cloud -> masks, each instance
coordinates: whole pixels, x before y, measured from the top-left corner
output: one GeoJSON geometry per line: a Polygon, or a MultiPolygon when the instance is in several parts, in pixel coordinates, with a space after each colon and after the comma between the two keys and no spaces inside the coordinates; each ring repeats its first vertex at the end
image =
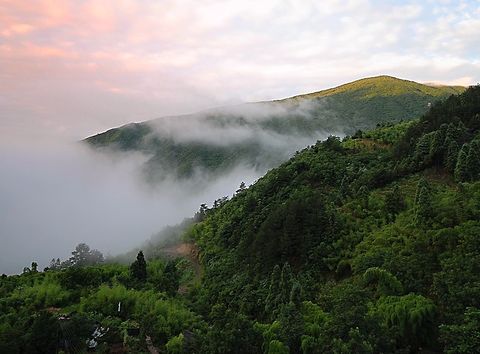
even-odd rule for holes
{"type": "Polygon", "coordinates": [[[250,101],[278,98],[329,87],[362,77],[380,74],[389,74],[425,82],[480,82],[480,53],[476,43],[480,32],[479,1],[463,1],[459,3],[363,0],[353,1],[292,1],[280,0],[252,1],[205,1],[200,4],[194,0],[168,1],[66,1],[36,0],[25,3],[5,0],[0,5],[0,63],[1,67],[0,95],[9,107],[0,106],[0,112],[12,130],[14,120],[20,119],[38,126],[47,120],[60,127],[58,133],[78,138],[112,126],[164,115],[186,113],[231,102],[250,101]]]}
{"type": "Polygon", "coordinates": [[[239,166],[229,173],[221,176],[213,183],[204,183],[207,176],[197,175],[191,179],[180,182],[170,178],[152,188],[143,183],[140,173],[145,156],[132,154],[119,160],[113,155],[95,154],[78,144],[41,144],[32,143],[6,146],[0,144],[0,163],[3,167],[0,182],[0,230],[2,246],[0,250],[0,273],[19,272],[33,261],[37,261],[42,268],[53,258],[66,258],[78,243],[83,242],[106,253],[115,254],[130,250],[167,225],[173,225],[196,212],[202,202],[210,204],[219,197],[231,195],[243,180],[249,184],[260,176],[254,170],[239,166]]]}

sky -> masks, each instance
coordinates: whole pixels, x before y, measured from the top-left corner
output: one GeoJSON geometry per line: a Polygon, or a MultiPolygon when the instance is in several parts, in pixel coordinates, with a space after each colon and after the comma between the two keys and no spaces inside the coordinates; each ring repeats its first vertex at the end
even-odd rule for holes
{"type": "Polygon", "coordinates": [[[0,0],[0,132],[3,140],[77,140],[100,131],[129,122],[146,120],[166,115],[188,113],[212,107],[242,102],[275,99],[331,87],[363,77],[385,74],[421,82],[469,85],[480,82],[480,0],[462,1],[295,0],[203,0],[63,0],[0,0]]]}

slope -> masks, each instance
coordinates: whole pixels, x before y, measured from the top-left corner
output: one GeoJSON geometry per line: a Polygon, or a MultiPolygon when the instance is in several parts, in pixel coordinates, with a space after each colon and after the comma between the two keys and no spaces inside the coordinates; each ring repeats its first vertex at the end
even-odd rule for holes
{"type": "MultiPolygon", "coordinates": [[[[480,259],[480,154],[480,85],[437,104],[416,122],[385,127],[356,138],[330,138],[300,152],[287,162],[272,170],[250,188],[239,192],[233,199],[205,212],[203,221],[195,225],[189,235],[198,244],[205,272],[202,286],[196,294],[196,308],[212,326],[211,338],[221,337],[224,352],[235,352],[234,347],[244,347],[252,351],[306,353],[345,353],[442,352],[474,352],[477,345],[480,293],[478,263],[480,259]],[[376,138],[398,136],[391,144],[376,138]],[[240,334],[232,330],[241,324],[244,329],[240,334]]],[[[212,340],[211,349],[219,344],[212,340]]]]}

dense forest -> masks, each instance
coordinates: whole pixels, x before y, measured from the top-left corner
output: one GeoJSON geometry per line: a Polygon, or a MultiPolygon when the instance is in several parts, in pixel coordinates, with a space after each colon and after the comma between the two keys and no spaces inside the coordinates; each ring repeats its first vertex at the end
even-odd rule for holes
{"type": "Polygon", "coordinates": [[[334,136],[298,152],[288,161],[270,171],[249,188],[242,185],[231,199],[221,198],[210,208],[203,205],[193,219],[185,221],[181,232],[174,228],[175,240],[165,245],[151,245],[128,264],[111,263],[86,245],[78,245],[68,261],[53,260],[50,267],[40,272],[35,263],[20,275],[2,277],[0,281],[0,353],[83,353],[94,340],[97,352],[148,352],[154,350],[173,353],[478,353],[480,344],[480,86],[472,86],[462,93],[433,104],[425,114],[413,121],[381,124],[372,131],[358,131],[342,140],[334,136]],[[189,245],[190,254],[186,257],[173,258],[161,250],[176,244],[189,245]]]}

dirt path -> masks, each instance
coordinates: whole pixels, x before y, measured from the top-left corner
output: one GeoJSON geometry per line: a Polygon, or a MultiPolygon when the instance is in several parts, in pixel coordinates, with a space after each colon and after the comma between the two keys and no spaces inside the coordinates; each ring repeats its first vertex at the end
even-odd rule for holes
{"type": "Polygon", "coordinates": [[[159,353],[158,349],[154,346],[150,336],[146,336],[146,341],[147,347],[150,353],[153,354],[159,354],[159,353]]]}
{"type": "Polygon", "coordinates": [[[201,274],[201,268],[198,257],[199,257],[199,250],[197,246],[193,243],[187,243],[183,242],[185,243],[181,243],[163,248],[160,253],[172,258],[181,257],[188,259],[192,263],[195,274],[195,279],[199,279],[201,274]]]}

